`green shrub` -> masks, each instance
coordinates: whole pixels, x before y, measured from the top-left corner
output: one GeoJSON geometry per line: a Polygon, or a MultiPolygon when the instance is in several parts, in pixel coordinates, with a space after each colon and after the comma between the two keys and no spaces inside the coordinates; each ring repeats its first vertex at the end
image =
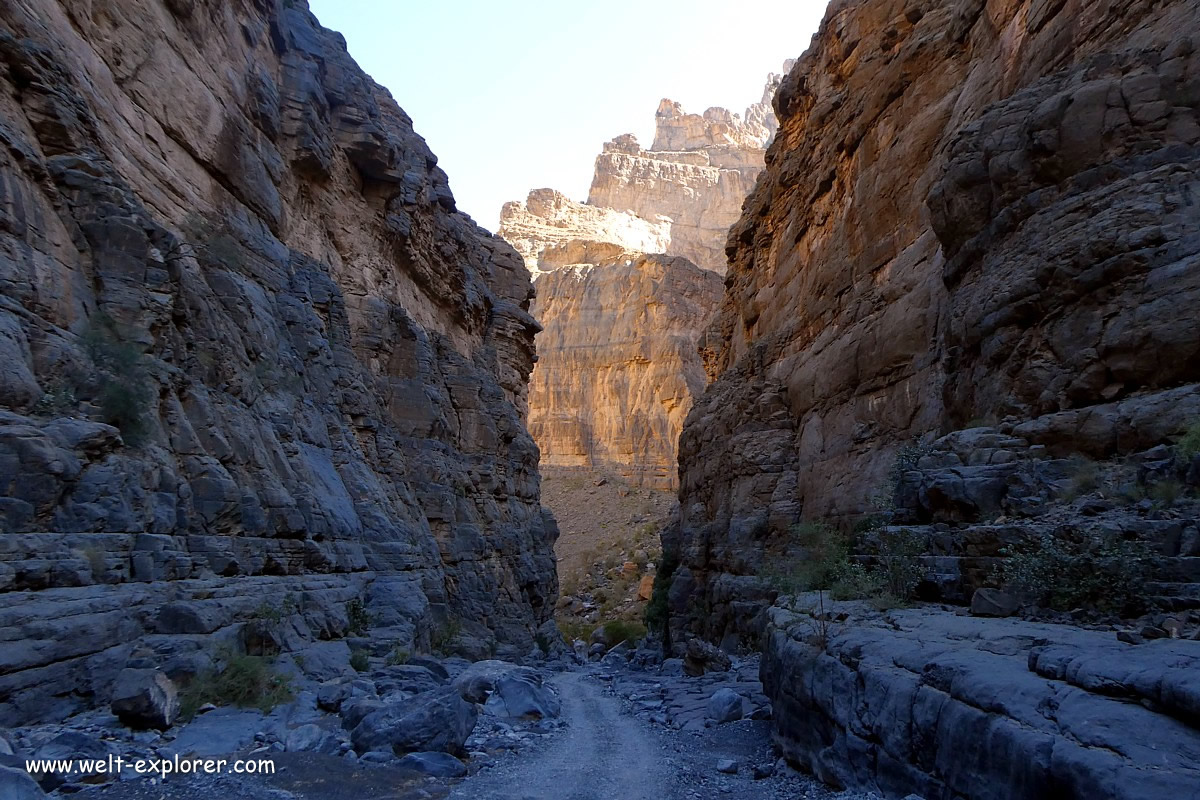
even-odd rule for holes
{"type": "Polygon", "coordinates": [[[450,617],[431,633],[431,648],[434,653],[448,655],[456,640],[461,632],[461,623],[456,619],[450,617]]]}
{"type": "Polygon", "coordinates": [[[595,627],[585,621],[573,618],[571,619],[556,619],[556,624],[565,642],[569,645],[573,644],[574,640],[580,639],[586,642],[590,636],[590,631],[595,627]]]}
{"type": "Polygon", "coordinates": [[[284,596],[281,604],[277,605],[268,600],[263,600],[251,615],[252,618],[259,619],[277,626],[287,617],[297,612],[297,605],[294,596],[289,593],[284,596]]]}
{"type": "Polygon", "coordinates": [[[1153,549],[1147,543],[1080,532],[1070,532],[1057,536],[1045,535],[1003,552],[1007,557],[998,568],[998,577],[1018,592],[1027,596],[1040,606],[1061,611],[1081,609],[1120,614],[1138,614],[1150,607],[1146,585],[1152,574],[1156,559],[1153,549]]]}
{"type": "Polygon", "coordinates": [[[364,602],[360,597],[354,597],[346,602],[345,607],[348,623],[348,632],[353,635],[363,635],[371,625],[371,619],[364,602]]]}
{"type": "Polygon", "coordinates": [[[884,529],[878,533],[879,547],[878,559],[880,575],[885,593],[900,603],[906,602],[912,598],[914,591],[924,574],[920,559],[925,550],[926,542],[922,537],[908,529],[884,529]]]}
{"type": "Polygon", "coordinates": [[[1190,462],[1198,455],[1200,455],[1200,419],[1193,421],[1186,429],[1182,437],[1176,445],[1176,453],[1186,462],[1190,462]]]}
{"type": "Polygon", "coordinates": [[[143,442],[149,432],[148,412],[151,394],[144,358],[138,346],[130,341],[132,337],[107,316],[99,313],[90,323],[82,338],[85,350],[97,370],[95,399],[104,421],[118,428],[127,444],[135,446],[143,442]]]}
{"type": "Polygon", "coordinates": [[[1060,493],[1061,499],[1070,502],[1099,488],[1100,482],[1100,474],[1098,466],[1095,462],[1085,458],[1075,458],[1069,485],[1060,493]]]}
{"type": "Polygon", "coordinates": [[[407,664],[410,659],[410,655],[409,651],[401,646],[400,642],[396,642],[391,650],[385,660],[386,665],[391,666],[407,664]]]}
{"type": "Polygon", "coordinates": [[[1184,488],[1178,481],[1172,480],[1163,480],[1156,483],[1150,488],[1149,493],[1150,498],[1161,505],[1169,507],[1174,505],[1183,494],[1184,488]]]}
{"type": "Polygon", "coordinates": [[[830,597],[835,600],[850,600],[874,597],[879,595],[883,591],[882,582],[876,573],[868,570],[860,563],[856,561],[848,561],[839,571],[834,581],[830,587],[830,597]]]}
{"type": "Polygon", "coordinates": [[[668,604],[670,587],[674,573],[679,565],[678,558],[672,554],[664,553],[659,562],[654,581],[651,598],[644,611],[643,620],[648,629],[657,632],[666,630],[669,618],[669,611],[668,604]]]}
{"type": "Polygon", "coordinates": [[[64,378],[48,382],[45,392],[33,407],[32,413],[39,416],[58,417],[74,412],[78,406],[75,386],[64,378]]]}
{"type": "Polygon", "coordinates": [[[646,635],[647,631],[646,627],[638,623],[624,620],[614,620],[604,624],[603,628],[606,640],[614,645],[623,641],[632,646],[646,635]]]}
{"type": "Polygon", "coordinates": [[[349,664],[356,672],[367,672],[369,669],[369,657],[368,652],[364,649],[354,649],[351,653],[349,664]]]}
{"type": "Polygon", "coordinates": [[[256,708],[267,713],[280,704],[288,701],[294,696],[289,678],[274,669],[269,658],[237,654],[226,654],[219,657],[221,667],[197,675],[185,688],[181,695],[181,717],[185,720],[192,718],[201,705],[208,703],[256,708]]]}

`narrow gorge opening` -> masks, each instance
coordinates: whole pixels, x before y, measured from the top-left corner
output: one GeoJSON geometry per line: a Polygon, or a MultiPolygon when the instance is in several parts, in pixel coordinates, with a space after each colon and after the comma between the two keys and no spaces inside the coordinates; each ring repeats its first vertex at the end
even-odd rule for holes
{"type": "Polygon", "coordinates": [[[24,0],[0,5],[0,799],[482,800],[780,798],[860,800],[1178,800],[1200,788],[1200,20],[1195,0],[743,0],[572,5],[304,0],[24,0]]]}

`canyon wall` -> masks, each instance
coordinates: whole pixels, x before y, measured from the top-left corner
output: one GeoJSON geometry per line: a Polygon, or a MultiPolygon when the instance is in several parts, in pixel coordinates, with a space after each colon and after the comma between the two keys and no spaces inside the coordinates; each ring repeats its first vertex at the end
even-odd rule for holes
{"type": "Polygon", "coordinates": [[[289,0],[123,0],[102,4],[34,0],[0,11],[0,287],[0,726],[66,714],[105,696],[113,676],[135,652],[176,674],[197,670],[204,641],[229,638],[263,604],[283,605],[296,648],[338,638],[355,627],[354,603],[364,602],[375,642],[426,648],[438,630],[466,655],[527,652],[555,601],[554,520],[539,504],[538,450],[523,423],[535,331],[528,271],[512,248],[459,213],[436,159],[392,97],[356,66],[340,36],[322,28],[303,4],[289,0]]]}
{"type": "Polygon", "coordinates": [[[578,203],[551,189],[533,190],[525,200],[504,204],[499,234],[515,247],[536,279],[537,298],[531,311],[546,330],[538,336],[538,360],[530,390],[530,428],[540,448],[543,465],[612,470],[640,485],[673,489],[677,484],[677,445],[684,417],[707,381],[695,342],[721,299],[725,236],[762,167],[763,149],[778,128],[768,101],[783,76],[769,75],[762,102],[747,107],[745,119],[722,108],[710,108],[702,115],[685,113],[678,103],[663,99],[656,115],[656,135],[651,150],[643,150],[630,133],[607,142],[597,160],[588,203],[578,203]]]}
{"type": "Polygon", "coordinates": [[[546,327],[538,336],[539,360],[531,381],[529,427],[542,452],[542,465],[613,470],[639,485],[668,488],[676,486],[677,441],[692,400],[701,394],[707,382],[695,339],[720,300],[723,289],[720,277],[682,258],[659,255],[618,254],[614,260],[555,269],[539,278],[532,312],[546,327]]]}
{"type": "Polygon", "coordinates": [[[912,438],[990,422],[1049,455],[1119,456],[1167,441],[1200,415],[1200,216],[1200,45],[1197,6],[1182,0],[834,0],[814,44],[785,78],[774,100],[780,128],[766,156],[766,170],[729,237],[725,302],[701,342],[712,384],[690,412],[680,443],[680,526],[666,536],[667,552],[682,561],[670,590],[675,632],[696,631],[716,640],[760,626],[764,595],[756,578],[766,553],[802,518],[855,519],[888,492],[898,450],[912,438]]]}
{"type": "Polygon", "coordinates": [[[680,104],[663,98],[655,115],[656,134],[650,150],[643,150],[633,134],[624,134],[604,144],[596,162],[587,203],[580,203],[550,189],[533,190],[525,201],[507,202],[502,209],[498,233],[518,250],[535,276],[565,262],[560,257],[542,261],[542,252],[575,239],[613,243],[635,252],[683,256],[704,269],[725,274],[725,242],[729,227],[737,220],[743,203],[762,169],[764,153],[778,126],[769,102],[783,76],[772,72],[767,78],[761,102],[748,106],[744,118],[721,107],[708,108],[702,115],[685,113],[680,104]]]}

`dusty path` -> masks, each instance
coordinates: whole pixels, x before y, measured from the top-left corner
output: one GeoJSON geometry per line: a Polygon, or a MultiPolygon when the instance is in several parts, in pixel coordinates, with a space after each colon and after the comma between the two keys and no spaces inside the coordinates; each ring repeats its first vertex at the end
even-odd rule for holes
{"type": "Polygon", "coordinates": [[[600,686],[580,671],[558,674],[553,680],[562,700],[562,715],[567,724],[565,730],[540,749],[519,755],[512,764],[502,764],[465,780],[450,795],[452,800],[651,800],[663,800],[670,795],[665,784],[662,747],[638,721],[622,715],[619,700],[602,693],[600,686]]]}

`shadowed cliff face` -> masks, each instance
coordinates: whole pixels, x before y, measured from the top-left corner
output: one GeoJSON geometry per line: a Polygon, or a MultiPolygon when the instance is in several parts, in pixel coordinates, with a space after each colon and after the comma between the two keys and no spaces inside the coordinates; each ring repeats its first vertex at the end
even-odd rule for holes
{"type": "Polygon", "coordinates": [[[1200,295],[1200,177],[1200,45],[1196,4],[1179,1],[872,0],[833,3],[816,41],[783,82],[774,102],[781,127],[767,155],[767,168],[728,239],[729,270],[725,302],[701,343],[713,383],[692,410],[681,438],[681,525],[668,542],[683,557],[671,597],[680,619],[715,637],[747,623],[732,610],[765,548],[802,517],[853,517],[885,486],[897,447],[914,436],[957,429],[976,419],[1007,420],[1014,433],[1055,453],[1081,452],[1100,458],[1155,445],[1199,415],[1200,331],[1195,312],[1200,295]],[[712,607],[708,622],[682,620],[702,599],[712,607]]]}
{"type": "Polygon", "coordinates": [[[694,341],[722,295],[721,278],[679,257],[623,255],[614,263],[585,264],[557,269],[540,277],[533,312],[547,327],[538,337],[539,359],[530,387],[530,430],[542,448],[544,465],[616,470],[637,484],[662,488],[676,486],[676,449],[680,430],[693,400],[705,387],[705,375],[694,341]]]}
{"type": "Polygon", "coordinates": [[[532,287],[516,252],[457,213],[444,174],[403,110],[350,59],[341,36],[322,29],[301,2],[118,2],[101,5],[37,0],[0,11],[0,365],[0,642],[17,636],[30,645],[0,668],[3,724],[36,712],[42,694],[85,698],[103,686],[142,633],[218,633],[268,597],[304,590],[308,637],[345,632],[344,601],[360,595],[391,636],[421,644],[446,620],[461,619],[461,647],[478,656],[506,646],[524,653],[555,602],[554,522],[540,507],[536,448],[522,421],[537,325],[527,311],[532,287]],[[179,626],[155,613],[167,598],[191,604],[190,624],[179,626]],[[17,632],[19,603],[45,620],[42,633],[17,632]],[[84,636],[80,609],[95,614],[84,636]]]}

